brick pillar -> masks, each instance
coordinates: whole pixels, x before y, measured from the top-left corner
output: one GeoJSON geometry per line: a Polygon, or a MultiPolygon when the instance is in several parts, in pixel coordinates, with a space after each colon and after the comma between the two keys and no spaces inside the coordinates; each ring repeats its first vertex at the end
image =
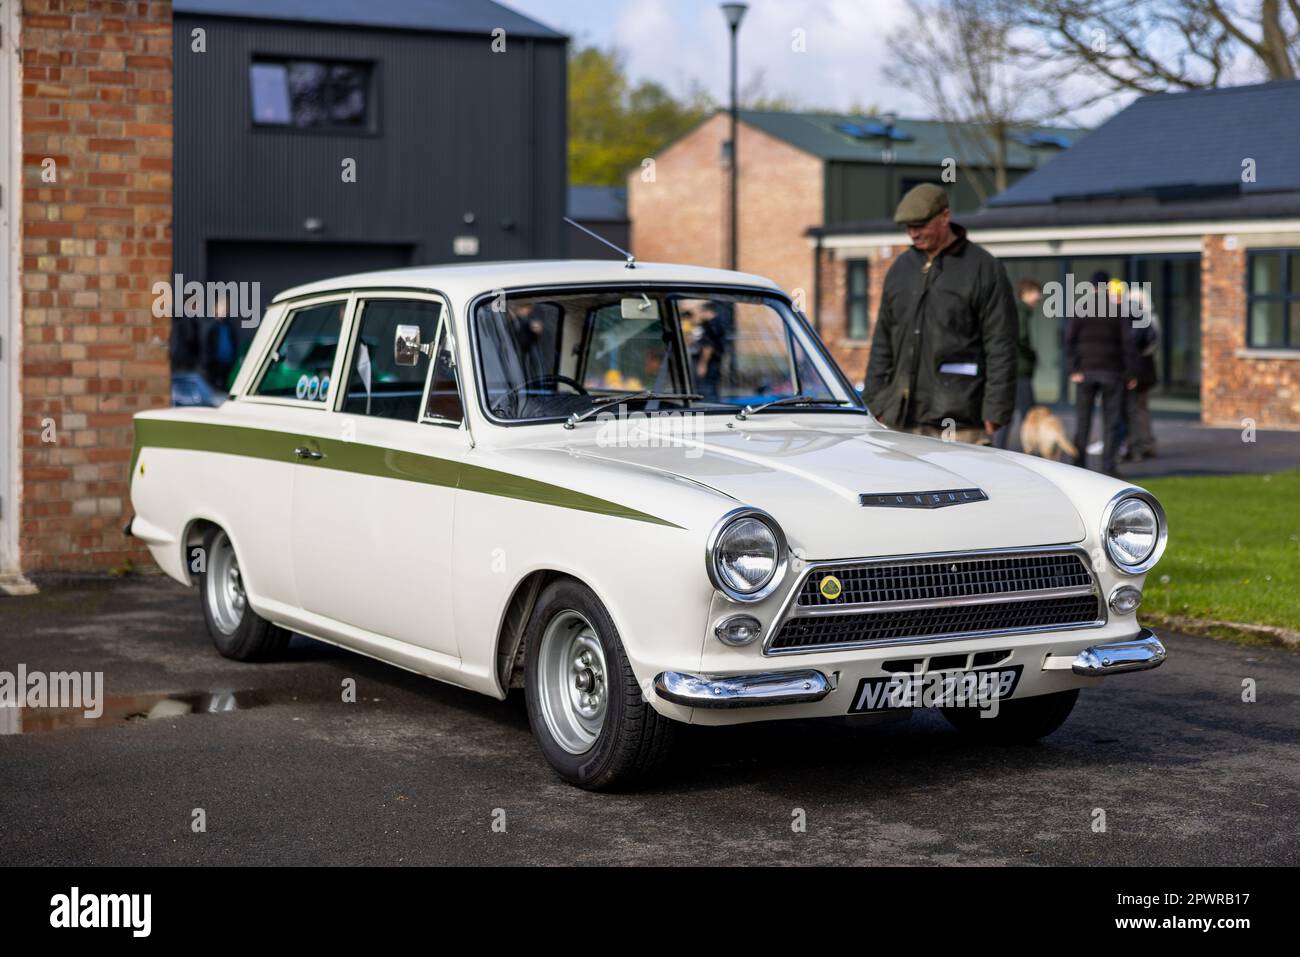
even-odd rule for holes
{"type": "Polygon", "coordinates": [[[23,343],[20,365],[22,413],[20,560],[24,571],[102,571],[148,555],[121,534],[129,513],[127,472],[132,445],[132,413],[170,403],[169,320],[152,316],[153,284],[171,275],[172,99],[171,0],[24,0],[22,19],[22,155],[21,266],[23,343]]]}
{"type": "Polygon", "coordinates": [[[1300,427],[1300,359],[1264,352],[1255,355],[1245,352],[1247,323],[1246,278],[1246,250],[1239,244],[1230,250],[1223,235],[1208,235],[1203,239],[1202,260],[1201,360],[1202,364],[1202,421],[1244,428],[1247,419],[1259,427],[1300,427]]]}

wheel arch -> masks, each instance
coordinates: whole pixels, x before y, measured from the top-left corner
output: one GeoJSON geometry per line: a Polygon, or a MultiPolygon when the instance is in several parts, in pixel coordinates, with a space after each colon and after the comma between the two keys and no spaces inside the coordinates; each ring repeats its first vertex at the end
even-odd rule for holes
{"type": "Polygon", "coordinates": [[[208,531],[214,528],[220,528],[224,530],[234,544],[234,537],[230,535],[230,531],[214,519],[207,517],[193,517],[185,526],[179,539],[181,554],[180,568],[187,585],[195,585],[195,581],[190,562],[193,548],[201,547],[208,531]]]}
{"type": "Polygon", "coordinates": [[[524,638],[527,624],[540,592],[553,581],[573,576],[555,569],[544,568],[530,571],[515,586],[503,610],[494,644],[495,656],[495,676],[502,698],[513,687],[522,687],[523,660],[526,650],[524,638]]]}
{"type": "Polygon", "coordinates": [[[495,676],[502,698],[510,689],[523,687],[523,664],[527,650],[525,636],[527,625],[538,598],[546,587],[558,580],[571,580],[590,590],[612,616],[609,604],[597,589],[587,581],[572,572],[550,567],[535,569],[523,576],[515,586],[504,608],[495,639],[495,676]]]}

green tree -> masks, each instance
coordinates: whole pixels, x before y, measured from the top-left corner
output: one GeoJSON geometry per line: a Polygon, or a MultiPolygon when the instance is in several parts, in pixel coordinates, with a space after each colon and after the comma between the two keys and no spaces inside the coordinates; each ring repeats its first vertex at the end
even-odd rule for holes
{"type": "MultiPolygon", "coordinates": [[[[633,85],[626,75],[624,57],[616,50],[589,46],[572,49],[569,60],[569,182],[575,185],[624,186],[627,175],[664,146],[719,109],[719,104],[707,93],[697,79],[691,78],[685,94],[677,98],[660,84],[648,80],[633,85]]],[[[758,67],[739,91],[741,109],[767,111],[814,111],[792,96],[767,91],[763,69],[758,67]]],[[[857,115],[874,115],[877,109],[856,104],[848,112],[857,115]]]]}
{"type": "Polygon", "coordinates": [[[626,76],[623,58],[617,51],[587,47],[574,50],[569,59],[569,181],[574,184],[616,186],[625,184],[627,174],[662,147],[710,114],[715,107],[711,100],[696,87],[681,101],[659,84],[645,80],[633,86],[626,76]]]}

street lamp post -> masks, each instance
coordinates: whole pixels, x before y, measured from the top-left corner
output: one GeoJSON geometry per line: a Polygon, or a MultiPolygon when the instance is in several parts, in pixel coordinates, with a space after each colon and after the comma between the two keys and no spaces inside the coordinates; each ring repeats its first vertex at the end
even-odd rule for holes
{"type": "Polygon", "coordinates": [[[729,2],[720,5],[730,30],[730,137],[728,147],[730,169],[729,174],[729,247],[728,266],[734,271],[738,264],[737,243],[738,185],[737,114],[737,36],[739,28],[747,9],[747,3],[729,2]]]}
{"type": "Polygon", "coordinates": [[[895,195],[892,165],[894,161],[894,131],[897,121],[897,115],[891,111],[882,115],[881,120],[885,129],[886,143],[882,150],[882,163],[884,167],[885,191],[885,208],[882,215],[886,218],[891,216],[895,195]]]}

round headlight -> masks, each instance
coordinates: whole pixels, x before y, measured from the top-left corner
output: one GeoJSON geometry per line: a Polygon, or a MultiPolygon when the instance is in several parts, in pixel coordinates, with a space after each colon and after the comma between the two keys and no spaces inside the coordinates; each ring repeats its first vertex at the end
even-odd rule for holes
{"type": "Polygon", "coordinates": [[[734,600],[753,601],[765,597],[775,588],[784,565],[784,540],[773,520],[761,513],[747,510],[722,519],[709,548],[709,573],[713,584],[734,600]]]}
{"type": "Polygon", "coordinates": [[[1111,512],[1105,533],[1107,550],[1113,562],[1125,569],[1139,569],[1147,563],[1154,564],[1155,553],[1160,540],[1160,523],[1155,510],[1146,500],[1130,496],[1118,502],[1111,512]]]}

